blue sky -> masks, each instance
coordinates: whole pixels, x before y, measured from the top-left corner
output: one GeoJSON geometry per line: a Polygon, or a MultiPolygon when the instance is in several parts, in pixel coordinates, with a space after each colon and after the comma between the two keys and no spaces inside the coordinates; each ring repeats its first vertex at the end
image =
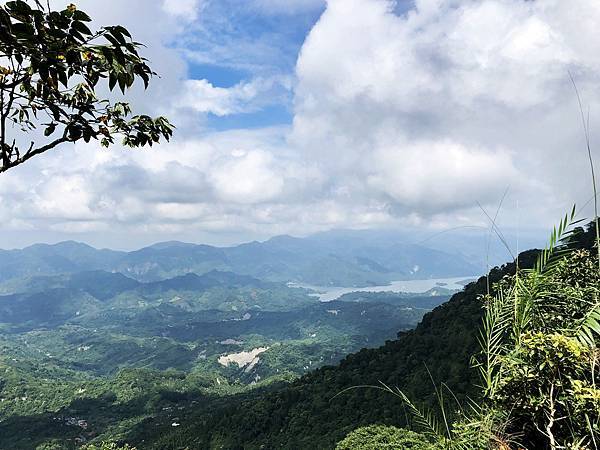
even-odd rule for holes
{"type": "MultiPolygon", "coordinates": [[[[207,79],[214,87],[229,88],[257,77],[293,76],[298,55],[306,37],[325,9],[325,4],[318,2],[296,10],[266,12],[233,0],[226,0],[217,2],[208,2],[202,10],[202,25],[192,24],[184,31],[185,37],[180,36],[172,42],[173,48],[181,52],[188,65],[188,78],[193,79],[207,79]],[[233,48],[243,48],[247,51],[228,51],[233,48]]],[[[208,113],[207,124],[211,129],[222,131],[239,128],[255,128],[291,124],[293,117],[293,96],[289,92],[273,104],[261,106],[257,110],[220,117],[208,113]]]]}
{"type": "MultiPolygon", "coordinates": [[[[333,229],[425,229],[434,232],[454,227],[488,225],[479,205],[493,212],[508,189],[498,220],[502,226],[524,229],[548,228],[574,204],[585,205],[581,216],[590,217],[591,182],[577,105],[568,73],[575,76],[593,124],[600,115],[600,5],[597,0],[536,0],[406,0],[81,0],[76,4],[92,16],[94,26],[124,24],[146,47],[143,52],[159,75],[147,91],[135,88],[126,96],[137,112],[168,116],[178,127],[173,141],[148,150],[102,149],[97,143],[69,145],[0,176],[0,240],[14,246],[68,239],[82,240],[101,247],[133,248],[159,241],[176,240],[217,244],[229,244],[282,234],[303,235],[333,229]]],[[[599,127],[592,127],[592,143],[600,142],[599,127]]],[[[70,0],[55,0],[52,5],[66,6],[70,0]]]]}

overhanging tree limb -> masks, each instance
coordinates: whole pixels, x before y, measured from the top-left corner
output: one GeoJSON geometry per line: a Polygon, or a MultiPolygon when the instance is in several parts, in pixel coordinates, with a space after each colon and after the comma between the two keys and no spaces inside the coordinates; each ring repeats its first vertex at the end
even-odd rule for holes
{"type": "Polygon", "coordinates": [[[95,89],[105,82],[111,91],[117,88],[124,94],[139,80],[147,88],[151,79],[155,74],[137,51],[142,44],[134,41],[128,30],[121,26],[105,26],[94,32],[88,26],[92,18],[72,5],[61,11],[51,10],[49,3],[43,5],[39,0],[7,2],[0,6],[0,174],[66,142],[98,140],[103,147],[108,147],[120,139],[123,145],[131,147],[149,146],[172,137],[174,126],[164,117],[153,118],[147,115],[133,115],[130,105],[123,102],[114,103],[107,99],[98,99],[95,89]],[[43,128],[43,135],[35,138],[36,143],[21,149],[19,134],[26,134],[43,128]],[[59,132],[60,138],[51,137],[59,132]]]}

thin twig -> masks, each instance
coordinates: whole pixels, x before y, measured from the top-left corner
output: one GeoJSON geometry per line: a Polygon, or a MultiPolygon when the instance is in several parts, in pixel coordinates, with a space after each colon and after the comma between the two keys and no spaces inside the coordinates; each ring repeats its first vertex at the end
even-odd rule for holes
{"type": "Polygon", "coordinates": [[[594,216],[596,235],[596,241],[598,253],[598,269],[600,273],[600,233],[598,207],[598,193],[595,172],[594,162],[591,149],[589,127],[589,110],[587,121],[585,115],[581,98],[578,87],[572,74],[569,71],[569,75],[575,91],[579,106],[585,138],[588,156],[590,165],[594,196],[594,216]]]}
{"type": "Polygon", "coordinates": [[[497,225],[495,221],[488,213],[478,201],[477,204],[482,211],[490,221],[491,222],[493,231],[494,231],[504,246],[507,250],[513,260],[515,259],[515,257],[512,251],[503,234],[497,225]]]}

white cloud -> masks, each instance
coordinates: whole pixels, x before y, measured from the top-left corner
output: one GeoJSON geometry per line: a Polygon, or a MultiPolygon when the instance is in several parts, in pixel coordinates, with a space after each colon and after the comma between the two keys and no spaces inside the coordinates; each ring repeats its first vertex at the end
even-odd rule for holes
{"type": "Polygon", "coordinates": [[[188,80],[186,83],[186,88],[182,97],[182,104],[203,113],[211,113],[219,116],[223,116],[235,113],[244,112],[246,106],[257,94],[255,86],[247,83],[238,84],[232,88],[227,88],[215,87],[207,80],[188,80]]]}
{"type": "Polygon", "coordinates": [[[332,171],[331,177],[341,190],[357,197],[385,198],[398,214],[429,218],[434,211],[462,216],[461,210],[478,201],[488,205],[498,198],[507,185],[527,208],[528,218],[546,221],[567,203],[589,194],[587,180],[577,175],[585,171],[585,154],[576,152],[580,142],[575,100],[568,73],[573,70],[588,93],[600,88],[598,56],[591,57],[590,45],[600,52],[597,28],[584,27],[588,38],[575,41],[577,16],[587,24],[600,19],[599,2],[584,0],[568,3],[552,0],[528,2],[517,0],[488,0],[461,2],[452,0],[416,1],[416,9],[400,16],[394,13],[395,2],[384,0],[329,0],[327,9],[306,40],[297,66],[298,80],[293,142],[332,171]],[[576,153],[564,151],[567,143],[576,153]]]}
{"type": "Polygon", "coordinates": [[[199,11],[201,7],[201,0],[163,0],[163,10],[169,14],[183,19],[187,21],[192,21],[196,18],[199,11]]]}
{"type": "MultiPolygon", "coordinates": [[[[595,0],[472,0],[417,0],[415,9],[399,16],[396,2],[384,0],[328,0],[326,10],[306,40],[297,63],[294,85],[286,78],[255,76],[229,88],[218,87],[206,80],[187,80],[186,62],[171,46],[183,37],[179,17],[198,10],[196,2],[146,1],[120,2],[118,17],[105,3],[86,2],[103,24],[123,21],[141,41],[149,43],[148,53],[162,76],[147,93],[134,92],[135,105],[145,110],[175,114],[178,127],[174,143],[143,151],[100,150],[92,145],[70,146],[0,176],[0,218],[4,228],[99,233],[108,231],[134,237],[175,238],[207,234],[257,236],[281,233],[303,233],[335,227],[414,226],[439,227],[485,223],[476,202],[492,207],[509,184],[512,190],[504,210],[510,221],[544,226],[564,212],[572,201],[585,202],[591,194],[577,107],[568,72],[573,73],[591,109],[591,121],[600,120],[600,3],[595,0]],[[223,116],[254,111],[280,101],[294,89],[294,123],[289,127],[211,132],[202,128],[196,113],[223,116]]],[[[312,7],[320,3],[255,0],[255,6],[276,9],[312,7]]],[[[233,45],[223,50],[224,58],[246,50],[233,45]]],[[[592,126],[593,142],[600,142],[600,133],[592,126]]]]}
{"type": "Polygon", "coordinates": [[[256,111],[267,104],[282,102],[284,96],[289,90],[289,83],[283,78],[276,78],[272,77],[267,79],[263,78],[256,78],[247,82],[241,82],[229,88],[218,87],[214,86],[206,79],[198,80],[187,80],[177,106],[183,108],[190,108],[201,113],[211,113],[217,116],[224,116],[232,114],[244,113],[256,111]]]}
{"type": "Polygon", "coordinates": [[[482,148],[468,148],[461,144],[447,140],[433,141],[395,142],[390,146],[379,146],[371,156],[373,163],[372,173],[367,179],[368,185],[387,195],[394,201],[415,211],[423,211],[431,214],[451,208],[455,209],[471,207],[479,201],[495,198],[499,187],[513,183],[517,175],[511,156],[504,151],[492,151],[482,148]]]}
{"type": "Polygon", "coordinates": [[[223,162],[219,162],[210,173],[209,177],[215,188],[219,199],[224,202],[245,203],[257,203],[271,200],[281,192],[284,183],[281,173],[277,173],[273,166],[274,162],[271,154],[261,151],[253,151],[235,150],[223,162]]]}

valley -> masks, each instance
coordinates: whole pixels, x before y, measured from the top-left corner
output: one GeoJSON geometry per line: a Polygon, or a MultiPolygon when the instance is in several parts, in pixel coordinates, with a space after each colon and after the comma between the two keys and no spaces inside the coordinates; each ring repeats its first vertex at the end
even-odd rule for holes
{"type": "MultiPolygon", "coordinates": [[[[446,283],[467,279],[408,281],[401,286],[417,286],[421,292],[392,292],[400,285],[391,283],[388,291],[373,292],[386,287],[332,289],[325,300],[318,291],[291,282],[262,280],[249,275],[211,269],[203,273],[192,272],[151,281],[130,277],[118,271],[93,270],[77,272],[76,267],[92,266],[107,251],[101,251],[100,256],[65,265],[63,273],[48,270],[3,281],[0,303],[0,448],[31,449],[59,439],[58,448],[74,448],[83,442],[109,440],[119,436],[119,428],[130,430],[135,423],[153,418],[185,424],[178,408],[197,408],[200,403],[218,404],[231,396],[290,382],[322,366],[335,364],[347,355],[363,348],[377,347],[401,332],[415,327],[427,312],[448,300],[457,285],[446,283]]],[[[179,261],[169,269],[176,274],[184,270],[179,261]]],[[[65,245],[60,245],[52,251],[64,252],[65,245]]],[[[90,250],[79,245],[75,249],[90,250]]]]}

